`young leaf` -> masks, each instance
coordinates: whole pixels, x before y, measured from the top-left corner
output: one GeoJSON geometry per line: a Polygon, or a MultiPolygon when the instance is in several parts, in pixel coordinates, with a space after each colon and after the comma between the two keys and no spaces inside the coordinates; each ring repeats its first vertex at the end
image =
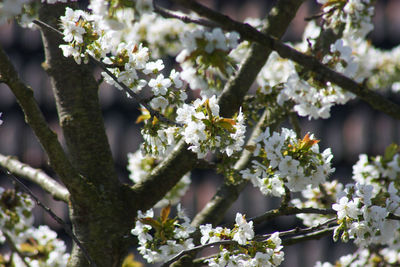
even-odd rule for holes
{"type": "Polygon", "coordinates": [[[170,203],[169,205],[163,208],[162,207],[161,214],[161,222],[164,224],[168,219],[169,214],[170,214],[171,207],[170,203]]]}

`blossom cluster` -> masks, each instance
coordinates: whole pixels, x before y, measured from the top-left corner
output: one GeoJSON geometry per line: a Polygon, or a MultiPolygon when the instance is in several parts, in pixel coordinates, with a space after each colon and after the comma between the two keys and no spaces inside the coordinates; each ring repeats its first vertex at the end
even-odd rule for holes
{"type": "Polygon", "coordinates": [[[66,247],[65,243],[57,238],[57,234],[47,226],[40,226],[37,228],[33,226],[33,218],[32,214],[33,202],[27,195],[13,190],[6,190],[0,187],[0,243],[11,242],[20,253],[13,252],[9,257],[1,255],[5,261],[9,261],[14,266],[23,266],[27,264],[34,267],[45,266],[57,266],[62,267],[67,265],[69,255],[66,251],[66,247]],[[22,260],[20,255],[26,255],[22,260]]]}
{"type": "MultiPolygon", "coordinates": [[[[363,81],[367,84],[369,88],[384,90],[388,88],[393,90],[394,92],[398,92],[400,87],[399,74],[399,68],[398,64],[400,55],[400,51],[399,47],[395,47],[391,50],[383,51],[374,47],[365,37],[373,28],[372,19],[374,11],[374,1],[366,0],[336,1],[326,0],[318,0],[323,6],[323,11],[330,11],[325,13],[324,17],[326,25],[322,27],[330,27],[336,29],[340,29],[341,24],[345,25],[342,36],[343,44],[353,50],[343,54],[351,55],[353,63],[357,63],[357,70],[354,78],[359,82],[363,81]]],[[[304,35],[308,37],[303,42],[303,47],[308,42],[312,42],[313,36],[305,33],[304,35]]],[[[312,27],[313,23],[310,23],[307,27],[315,33],[319,27],[312,27]]],[[[352,64],[352,70],[355,70],[355,64],[352,64]]]]}
{"type": "Polygon", "coordinates": [[[86,44],[89,38],[92,42],[98,38],[98,34],[93,27],[91,23],[87,22],[92,20],[90,14],[81,10],[74,10],[68,7],[66,7],[65,15],[60,17],[64,37],[63,38],[68,44],[59,45],[65,57],[72,56],[77,64],[81,64],[82,58],[84,58],[85,62],[88,62],[88,58],[86,48],[86,44]]]}
{"type": "Polygon", "coordinates": [[[159,57],[162,55],[167,55],[176,56],[182,49],[182,44],[179,40],[181,34],[191,28],[191,26],[186,24],[179,20],[175,19],[166,19],[156,15],[155,13],[144,13],[136,23],[134,24],[130,34],[134,41],[145,43],[152,50],[152,57],[159,57]]]}
{"type": "MultiPolygon", "coordinates": [[[[166,78],[161,72],[165,67],[164,62],[160,59],[156,61],[150,61],[150,54],[149,49],[141,44],[137,45],[138,44],[132,42],[128,43],[119,43],[115,56],[107,57],[104,60],[105,63],[119,66],[109,69],[114,76],[118,78],[118,82],[122,83],[135,93],[139,93],[147,84],[154,95],[150,102],[150,105],[153,109],[162,110],[169,106],[182,103],[187,97],[186,93],[181,89],[183,84],[180,78],[180,73],[173,69],[166,78]]],[[[103,72],[102,74],[105,78],[106,82],[117,87],[117,88],[122,89],[120,85],[110,76],[103,72]]]]}
{"type": "Polygon", "coordinates": [[[152,12],[153,6],[151,0],[136,0],[133,8],[128,8],[121,5],[113,8],[112,12],[109,11],[109,5],[107,1],[101,0],[91,0],[89,7],[102,29],[102,42],[108,43],[109,47],[117,47],[119,43],[131,41],[138,43],[143,43],[152,51],[151,58],[158,58],[163,55],[168,55],[175,56],[183,48],[179,40],[179,36],[185,31],[194,27],[194,25],[186,24],[179,20],[175,19],[166,19],[152,12]]]}
{"type": "Polygon", "coordinates": [[[345,25],[343,33],[344,35],[363,38],[373,29],[372,16],[374,12],[373,1],[369,0],[350,0],[346,1],[324,0],[317,0],[317,2],[323,5],[322,10],[324,14],[323,18],[328,23],[330,27],[339,28],[341,24],[345,25]]]}
{"type": "Polygon", "coordinates": [[[151,117],[149,113],[146,109],[142,109],[143,116],[146,123],[145,124],[141,131],[144,141],[141,148],[143,151],[143,153],[150,155],[154,157],[163,157],[172,151],[180,137],[179,133],[181,128],[172,126],[168,127],[160,123],[155,118],[151,123],[150,120],[151,117]]]}
{"type": "Polygon", "coordinates": [[[332,208],[337,211],[339,225],[336,229],[334,235],[334,239],[338,239],[341,233],[341,239],[346,241],[351,237],[358,246],[365,247],[372,244],[395,246],[400,237],[400,222],[397,220],[391,220],[388,216],[389,214],[400,215],[400,198],[398,195],[399,187],[396,181],[400,175],[400,167],[399,154],[397,154],[397,146],[393,145],[388,147],[384,156],[378,156],[369,160],[366,155],[361,155],[359,160],[353,167],[353,179],[357,182],[354,184],[348,184],[342,193],[338,194],[336,203],[332,205],[332,208]]]}
{"type": "Polygon", "coordinates": [[[33,224],[33,217],[31,212],[34,206],[32,200],[26,195],[16,191],[12,190],[6,190],[0,186],[0,194],[1,208],[2,212],[0,214],[0,241],[4,242],[6,237],[2,234],[13,236],[15,240],[21,233],[27,230],[29,226],[33,224]]]}
{"type": "Polygon", "coordinates": [[[348,40],[349,45],[353,48],[353,55],[359,64],[358,75],[362,77],[367,77],[369,78],[365,81],[369,88],[377,90],[377,89],[382,90],[390,89],[396,93],[400,91],[400,80],[399,78],[400,68],[399,64],[400,60],[400,46],[394,47],[393,49],[384,51],[376,48],[371,45],[371,43],[363,39],[358,39],[356,40],[348,40]]]}
{"type": "Polygon", "coordinates": [[[138,250],[149,263],[158,262],[165,262],[180,252],[194,247],[193,239],[189,237],[196,229],[190,225],[190,219],[185,214],[179,204],[177,207],[178,212],[176,218],[169,218],[170,212],[170,206],[164,207],[161,212],[161,216],[157,219],[153,219],[154,215],[153,208],[143,213],[139,210],[138,214],[136,224],[131,233],[138,237],[139,245],[138,250]]]}
{"type": "MultiPolygon", "coordinates": [[[[258,76],[257,81],[261,88],[260,92],[264,95],[270,95],[277,92],[276,100],[279,105],[283,106],[290,102],[294,103],[293,109],[301,116],[311,119],[324,118],[330,118],[330,108],[336,104],[344,104],[354,97],[354,95],[329,82],[322,83],[315,75],[308,72],[303,74],[299,74],[294,63],[288,60],[280,58],[276,52],[273,52],[258,76]]],[[[348,77],[360,79],[357,75],[358,65],[352,55],[352,51],[350,47],[345,45],[343,40],[340,39],[330,46],[330,53],[323,58],[323,63],[348,77]]]]}
{"type": "Polygon", "coordinates": [[[184,126],[181,134],[186,143],[190,144],[189,149],[196,153],[200,159],[203,157],[209,152],[217,149],[221,152],[230,156],[236,151],[240,151],[244,143],[245,133],[245,125],[243,113],[240,110],[237,116],[231,119],[221,117],[219,114],[219,106],[216,97],[212,96],[211,98],[196,99],[192,105],[184,104],[177,109],[177,114],[176,121],[183,124],[184,126]]]}
{"type": "Polygon", "coordinates": [[[219,94],[222,90],[223,80],[228,78],[234,71],[236,67],[236,63],[228,54],[238,46],[239,34],[235,32],[229,32],[224,34],[220,28],[216,28],[211,31],[207,31],[203,28],[198,27],[190,31],[185,31],[181,36],[181,41],[184,49],[179,54],[176,59],[181,65],[182,69],[182,79],[189,83],[191,89],[201,89],[203,94],[210,96],[213,94],[219,94]]]}
{"type": "Polygon", "coordinates": [[[268,127],[265,132],[258,137],[253,154],[256,158],[252,162],[251,167],[241,171],[243,179],[248,179],[252,182],[253,186],[258,187],[263,194],[268,195],[281,196],[285,194],[285,187],[294,192],[302,191],[309,186],[315,187],[321,184],[335,170],[331,166],[330,162],[333,157],[329,148],[324,150],[321,154],[319,150],[318,141],[308,134],[302,139],[297,139],[296,135],[293,130],[283,128],[281,133],[275,132],[271,135],[268,127]]]}
{"type": "MultiPolygon", "coordinates": [[[[165,77],[161,72],[165,66],[161,58],[153,62],[150,57],[150,50],[141,43],[131,40],[123,41],[114,35],[123,33],[115,29],[110,29],[110,25],[106,23],[96,23],[100,12],[98,7],[92,7],[97,13],[90,14],[81,10],[73,10],[67,7],[65,16],[60,17],[63,29],[64,39],[68,44],[60,45],[65,57],[72,56],[79,65],[83,59],[87,62],[89,54],[102,61],[109,67],[108,70],[118,79],[116,80],[105,72],[102,73],[106,82],[122,90],[120,83],[122,83],[135,93],[139,93],[147,84],[151,89],[154,97],[149,104],[155,109],[164,109],[169,105],[183,102],[187,97],[185,91],[179,90],[184,85],[180,79],[180,73],[172,70],[169,76],[165,77]],[[111,45],[116,41],[111,39],[118,39],[122,41],[117,44],[111,45]]],[[[125,28],[128,26],[120,26],[125,28]]]]}
{"type": "MultiPolygon", "coordinates": [[[[128,153],[128,165],[127,167],[130,173],[129,177],[134,183],[138,183],[145,179],[155,167],[159,161],[159,159],[151,156],[147,156],[143,155],[142,151],[140,149],[134,153],[128,153]]],[[[157,208],[164,207],[168,205],[173,205],[177,204],[188,189],[191,182],[189,173],[182,177],[178,183],[165,195],[163,199],[158,202],[154,207],[157,208]]]]}
{"type": "MultiPolygon", "coordinates": [[[[141,43],[136,42],[134,38],[127,38],[133,32],[125,32],[129,27],[129,17],[133,16],[132,9],[117,10],[116,12],[122,12],[120,27],[115,26],[116,18],[109,18],[106,11],[107,7],[103,5],[101,1],[93,1],[89,7],[93,10],[93,14],[78,10],[66,9],[66,14],[60,18],[64,31],[64,40],[69,43],[60,46],[66,56],[73,56],[77,63],[81,63],[82,59],[86,62],[89,55],[103,61],[111,75],[106,72],[101,72],[106,82],[120,89],[129,90],[136,94],[141,92],[144,87],[148,86],[153,94],[148,104],[151,108],[164,114],[170,112],[172,107],[182,104],[188,97],[183,89],[183,84],[180,73],[173,69],[168,76],[164,76],[163,71],[165,67],[164,62],[160,59],[152,61],[150,49],[141,43]],[[115,40],[121,41],[115,44],[115,40]]],[[[153,119],[151,124],[144,127],[142,132],[150,151],[151,147],[156,148],[166,144],[155,137],[155,132],[160,131],[164,133],[157,136],[168,136],[167,140],[171,140],[172,129],[167,130],[160,125],[153,127],[156,123],[153,119]]],[[[154,149],[153,154],[157,155],[165,152],[162,148],[154,149]]],[[[151,117],[143,119],[147,121],[151,117]]],[[[130,92],[126,93],[130,96],[130,92]]]]}
{"type": "Polygon", "coordinates": [[[184,104],[177,107],[175,120],[181,127],[173,126],[167,127],[156,120],[149,121],[151,117],[146,109],[140,118],[147,122],[142,130],[142,134],[145,141],[142,148],[145,152],[154,156],[162,156],[168,153],[181,138],[189,145],[189,149],[198,155],[198,158],[204,158],[208,152],[213,152],[218,151],[230,156],[236,151],[240,151],[244,143],[246,126],[244,116],[241,111],[233,118],[225,118],[219,115],[219,106],[215,96],[208,98],[204,96],[197,99],[191,104],[184,104]]]}
{"type": "Polygon", "coordinates": [[[279,237],[279,233],[274,233],[266,240],[262,242],[251,241],[254,237],[253,222],[247,222],[244,215],[237,213],[235,220],[235,225],[233,229],[218,227],[214,228],[210,225],[212,224],[200,225],[201,236],[201,244],[203,245],[224,240],[233,240],[237,242],[237,245],[220,246],[220,252],[215,256],[205,261],[210,265],[209,266],[275,266],[279,266],[284,259],[284,255],[281,244],[281,240],[279,237]]]}
{"type": "MultiPolygon", "coordinates": [[[[319,0],[319,3],[323,4],[324,24],[318,27],[314,22],[308,24],[303,35],[303,42],[295,45],[296,48],[306,53],[315,48],[316,40],[321,37],[321,29],[332,28],[343,39],[333,40],[327,51],[318,51],[316,55],[325,65],[348,77],[360,82],[370,76],[372,72],[381,73],[375,68],[384,62],[382,57],[375,57],[367,56],[361,50],[367,46],[367,42],[361,40],[372,28],[371,18],[373,14],[372,2],[368,0],[341,1],[319,0]],[[368,63],[371,59],[380,62],[372,65],[368,63]],[[339,29],[344,25],[343,34],[339,29]]],[[[269,95],[277,92],[277,102],[282,106],[289,101],[293,102],[293,109],[301,116],[306,116],[310,119],[329,118],[331,107],[337,104],[344,104],[352,99],[354,95],[329,82],[324,81],[313,73],[303,71],[301,67],[294,64],[290,61],[280,58],[277,54],[273,53],[260,73],[257,80],[263,94],[269,95]]],[[[389,73],[394,73],[393,67],[389,73]]]]}
{"type": "MultiPolygon", "coordinates": [[[[201,235],[200,241],[202,245],[212,244],[221,241],[236,241],[220,245],[220,251],[205,261],[209,266],[277,266],[283,261],[284,255],[281,244],[281,240],[278,233],[274,233],[264,240],[259,242],[253,241],[254,236],[253,221],[247,222],[244,215],[237,213],[234,226],[232,229],[220,227],[213,228],[211,224],[201,225],[199,228],[201,235]]],[[[178,204],[178,215],[174,218],[168,218],[170,211],[170,206],[162,209],[160,218],[154,219],[154,213],[152,209],[144,213],[138,211],[138,219],[135,228],[130,232],[138,238],[140,246],[138,250],[149,263],[156,262],[164,262],[183,251],[194,247],[193,239],[189,237],[196,229],[190,225],[190,219],[186,216],[178,204]]]]}

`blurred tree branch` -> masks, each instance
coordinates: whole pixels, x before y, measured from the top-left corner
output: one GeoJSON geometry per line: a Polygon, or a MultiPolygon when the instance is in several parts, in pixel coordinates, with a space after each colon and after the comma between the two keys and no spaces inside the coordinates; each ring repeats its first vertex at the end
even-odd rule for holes
{"type": "Polygon", "coordinates": [[[0,165],[7,169],[14,174],[37,184],[48,193],[53,196],[57,200],[61,200],[68,203],[69,197],[69,193],[67,189],[62,185],[57,182],[51,177],[46,174],[43,170],[33,168],[26,164],[21,162],[14,158],[10,156],[5,156],[0,153],[0,165]]]}

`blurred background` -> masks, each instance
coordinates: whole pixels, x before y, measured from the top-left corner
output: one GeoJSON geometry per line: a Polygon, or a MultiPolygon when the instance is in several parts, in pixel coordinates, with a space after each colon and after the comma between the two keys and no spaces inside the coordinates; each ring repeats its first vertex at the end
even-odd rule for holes
{"type": "MultiPolygon", "coordinates": [[[[331,147],[334,157],[333,164],[337,171],[332,178],[345,182],[351,178],[352,166],[357,160],[360,153],[372,155],[382,154],[388,144],[400,142],[400,123],[389,117],[373,109],[361,101],[353,100],[350,105],[333,107],[331,119],[317,120],[300,119],[303,133],[310,131],[320,140],[320,148],[331,147]]],[[[59,138],[63,143],[63,137],[59,127],[54,100],[47,75],[41,67],[44,57],[41,40],[39,32],[21,28],[15,22],[0,26],[0,44],[11,59],[23,80],[33,88],[35,97],[52,129],[58,134],[59,138]]],[[[129,183],[127,166],[127,153],[136,151],[141,144],[140,125],[134,124],[138,114],[137,105],[122,92],[103,83],[100,90],[100,99],[108,136],[118,173],[122,181],[129,183]]],[[[0,154],[16,156],[21,161],[34,167],[43,169],[50,175],[54,174],[48,164],[45,156],[31,129],[24,121],[24,116],[8,86],[0,83],[0,110],[4,123],[0,128],[0,154]]],[[[333,244],[331,235],[320,240],[310,241],[285,248],[285,260],[282,266],[313,266],[316,260],[332,261],[342,255],[351,252],[353,248],[351,244],[333,244]]],[[[375,29],[369,36],[374,45],[383,49],[389,49],[400,44],[400,0],[379,0],[376,6],[374,19],[375,29]]],[[[192,184],[182,202],[189,216],[193,217],[211,198],[222,181],[221,177],[210,171],[196,170],[192,174],[192,184]]],[[[261,1],[244,1],[240,0],[214,1],[200,1],[240,21],[248,17],[263,17],[276,1],[269,0],[261,1]]],[[[246,213],[248,218],[262,213],[279,205],[279,199],[266,198],[249,185],[226,216],[226,222],[232,221],[236,212],[246,213]]],[[[305,24],[304,18],[319,12],[318,6],[312,1],[305,1],[284,37],[284,41],[300,41],[305,24]]],[[[65,204],[54,200],[35,185],[26,182],[38,197],[66,221],[68,221],[68,212],[65,204]]],[[[299,224],[295,216],[277,219],[260,227],[258,231],[267,232],[290,229],[299,224]]],[[[41,209],[36,207],[34,211],[35,225],[46,224],[58,232],[61,238],[72,244],[59,225],[41,209]]],[[[0,172],[0,187],[13,187],[10,179],[0,172]]],[[[398,96],[388,95],[391,99],[400,100],[398,96]]],[[[99,70],[93,74],[99,77],[99,70]]]]}

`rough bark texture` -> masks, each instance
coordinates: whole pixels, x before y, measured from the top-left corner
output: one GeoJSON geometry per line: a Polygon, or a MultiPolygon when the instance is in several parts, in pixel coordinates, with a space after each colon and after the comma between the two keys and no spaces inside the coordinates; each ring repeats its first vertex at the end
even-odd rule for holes
{"type": "MultiPolygon", "coordinates": [[[[105,131],[101,110],[98,99],[98,84],[92,74],[92,70],[86,65],[77,65],[72,59],[64,57],[59,46],[63,41],[57,33],[42,29],[42,36],[45,49],[46,61],[43,65],[50,77],[53,91],[56,101],[59,119],[67,145],[69,158],[75,169],[79,172],[78,183],[84,190],[84,196],[71,191],[70,204],[70,215],[75,235],[82,243],[97,266],[119,266],[126,252],[127,242],[126,236],[133,224],[134,214],[129,207],[129,203],[125,200],[123,187],[118,180],[105,131]]],[[[49,6],[43,5],[40,12],[40,19],[54,27],[58,26],[58,19],[64,12],[66,6],[58,4],[49,6]]],[[[90,266],[80,248],[74,245],[69,265],[74,267],[83,266],[90,266]]]]}

